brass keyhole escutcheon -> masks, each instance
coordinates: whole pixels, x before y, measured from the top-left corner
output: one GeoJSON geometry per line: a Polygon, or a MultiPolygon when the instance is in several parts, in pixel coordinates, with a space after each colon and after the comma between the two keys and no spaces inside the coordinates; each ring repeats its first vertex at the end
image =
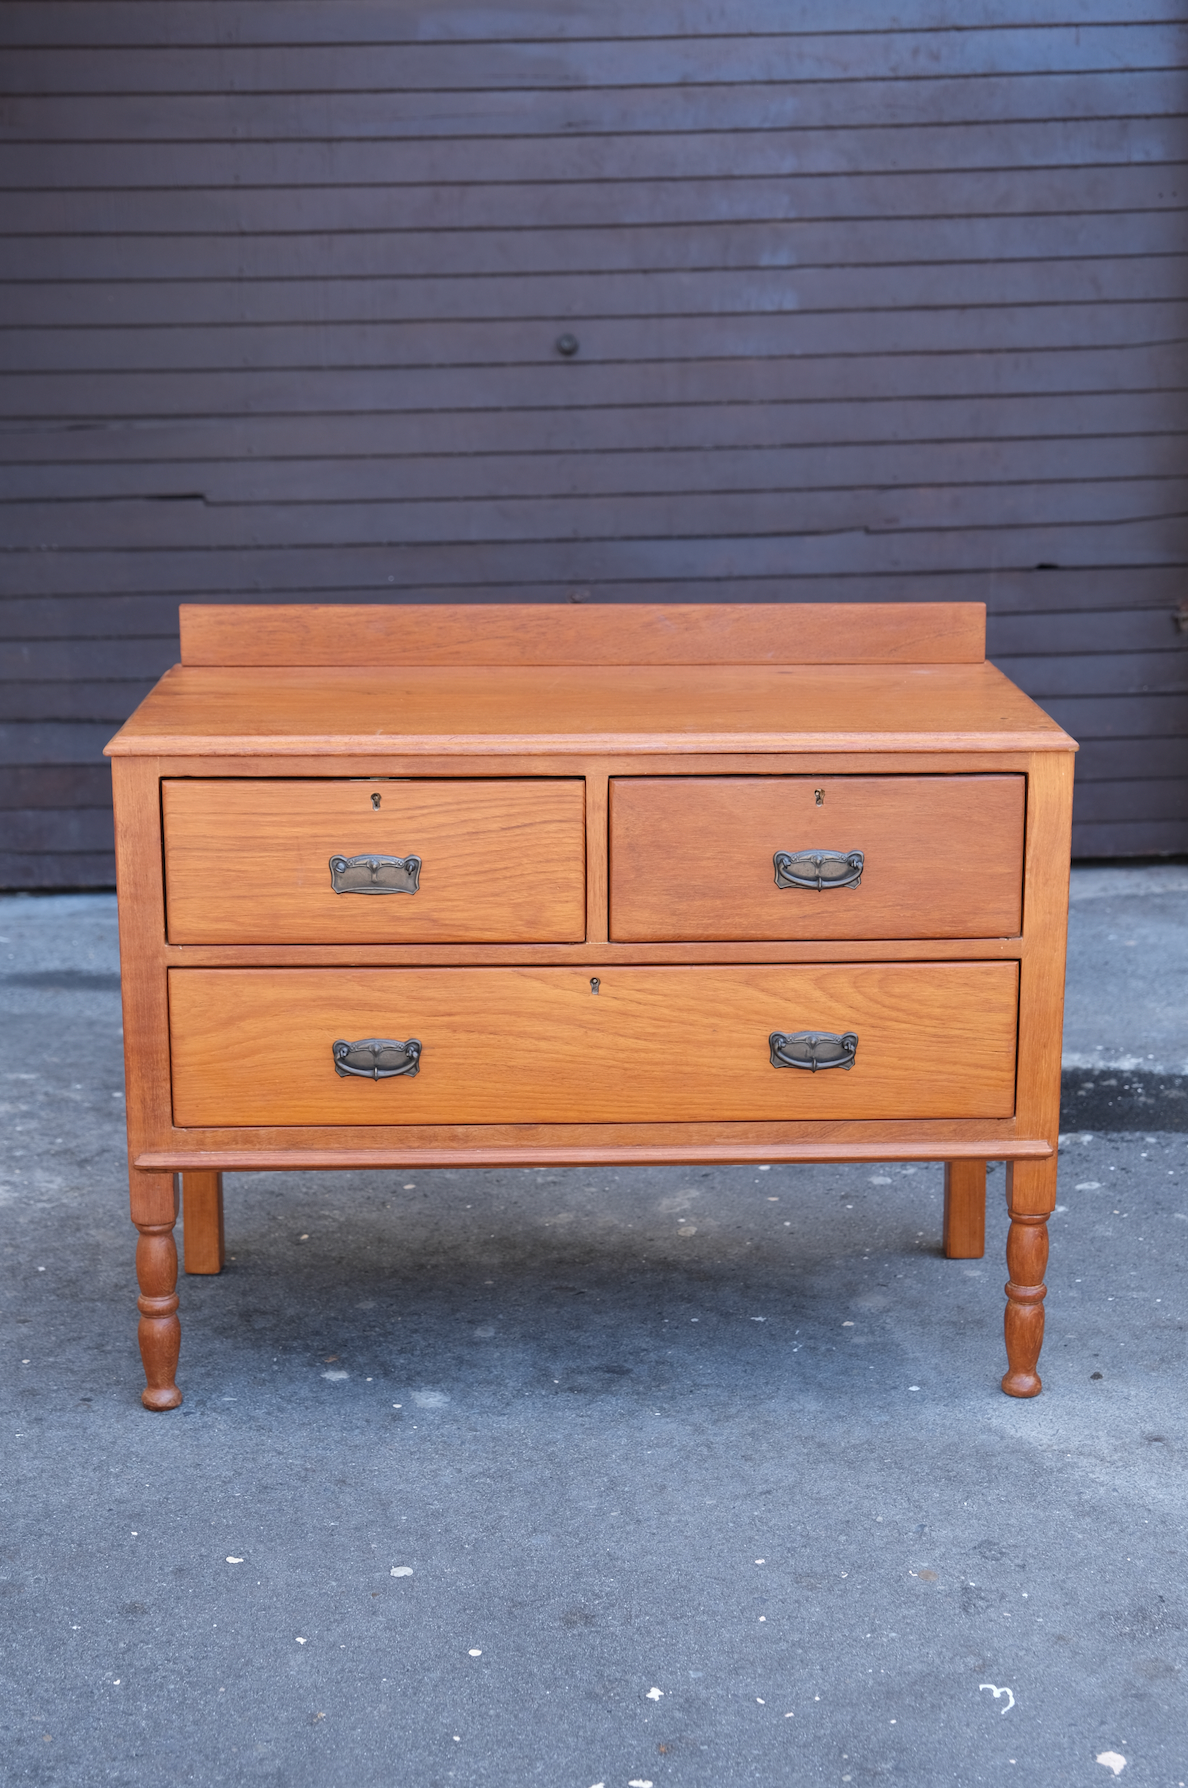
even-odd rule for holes
{"type": "Polygon", "coordinates": [[[824,789],[817,786],[814,790],[815,805],[820,806],[824,805],[824,789]]]}
{"type": "Polygon", "coordinates": [[[378,810],[381,805],[381,794],[377,792],[371,794],[371,803],[374,810],[378,810]]]}

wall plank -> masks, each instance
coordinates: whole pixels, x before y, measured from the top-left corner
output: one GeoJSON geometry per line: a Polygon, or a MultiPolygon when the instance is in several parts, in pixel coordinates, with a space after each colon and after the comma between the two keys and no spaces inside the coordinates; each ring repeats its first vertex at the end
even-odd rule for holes
{"type": "MultiPolygon", "coordinates": [[[[632,34],[619,38],[598,27],[586,39],[543,34],[514,41],[480,34],[443,43],[410,36],[398,44],[364,40],[312,43],[276,41],[261,55],[257,46],[179,40],[170,7],[169,42],[147,41],[153,22],[143,20],[136,46],[93,41],[71,59],[57,90],[73,94],[204,93],[224,91],[349,94],[353,91],[482,93],[489,89],[525,93],[541,88],[576,90],[588,97],[592,89],[749,83],[761,86],[778,79],[827,83],[877,79],[925,81],[941,76],[975,78],[993,75],[1105,71],[1128,65],[1135,68],[1184,67],[1188,61],[1188,25],[1183,20],[1045,24],[918,30],[901,28],[852,32],[686,31],[662,18],[656,5],[643,9],[656,35],[632,34]]],[[[45,58],[61,48],[47,30],[37,45],[9,44],[0,75],[3,92],[14,96],[39,94],[44,84],[45,58]]]]}
{"type": "MultiPolygon", "coordinates": [[[[773,77],[764,82],[650,88],[644,110],[635,90],[603,88],[593,93],[545,88],[528,93],[487,88],[478,111],[442,105],[437,94],[402,90],[395,106],[390,90],[363,88],[333,110],[329,135],[335,143],[489,139],[501,136],[599,137],[614,134],[748,132],[756,130],[963,126],[969,123],[1182,119],[1184,79],[1175,65],[1141,67],[1120,62],[1110,69],[979,75],[972,100],[970,80],[933,73],[923,94],[915,81],[873,77],[821,82],[773,77]]],[[[202,93],[136,91],[117,96],[58,91],[48,79],[39,94],[6,96],[0,130],[16,141],[100,143],[109,142],[302,143],[311,133],[308,94],[226,89],[202,93]]],[[[3,11],[6,29],[14,15],[11,0],[3,11]]]]}
{"type": "MultiPolygon", "coordinates": [[[[590,39],[609,36],[617,42],[638,37],[723,36],[723,14],[718,0],[681,0],[680,8],[667,12],[642,7],[633,0],[599,0],[599,4],[568,4],[558,0],[523,0],[515,8],[460,9],[376,5],[373,0],[339,0],[329,9],[318,0],[216,0],[171,0],[172,42],[188,45],[281,46],[399,43],[590,39]]],[[[75,46],[140,47],[144,41],[144,0],[109,0],[98,17],[92,0],[9,0],[8,42],[25,47],[67,42],[75,46]]],[[[815,0],[751,0],[739,30],[792,36],[819,31],[821,14],[815,0]]],[[[850,0],[831,26],[835,34],[885,32],[889,25],[882,0],[850,0]]],[[[895,27],[920,32],[945,32],[953,23],[948,0],[917,0],[907,20],[895,14],[895,27]]],[[[1068,26],[1066,0],[1032,0],[1026,15],[1027,26],[1068,26]]],[[[1004,25],[997,0],[965,0],[961,16],[964,27],[1004,25]]],[[[1116,24],[1120,12],[1116,0],[1078,0],[1077,24],[1116,24]]],[[[1182,11],[1174,0],[1143,0],[1143,21],[1182,23],[1182,11]]]]}

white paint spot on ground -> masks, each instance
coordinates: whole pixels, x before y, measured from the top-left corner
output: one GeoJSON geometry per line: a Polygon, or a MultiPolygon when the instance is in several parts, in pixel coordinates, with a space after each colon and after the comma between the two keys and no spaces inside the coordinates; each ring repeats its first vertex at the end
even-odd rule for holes
{"type": "Polygon", "coordinates": [[[990,1689],[996,1701],[1004,1696],[1009,1697],[1006,1706],[999,1711],[1004,1715],[1015,1706],[1015,1699],[1012,1690],[1008,1687],[999,1688],[991,1683],[983,1683],[979,1685],[979,1691],[990,1689]]]}
{"type": "Polygon", "coordinates": [[[226,1562],[231,1565],[236,1565],[244,1563],[244,1558],[227,1555],[226,1562]]]}
{"type": "Polygon", "coordinates": [[[629,1780],[628,1788],[654,1788],[651,1779],[635,1778],[629,1780]]]}
{"type": "Polygon", "coordinates": [[[413,1568],[406,1566],[393,1566],[390,1571],[390,1575],[394,1577],[411,1577],[414,1573],[413,1568]]]}
{"type": "Polygon", "coordinates": [[[892,1177],[884,1175],[870,1176],[869,1183],[876,1185],[888,1185],[893,1184],[892,1177]]]}
{"type": "Polygon", "coordinates": [[[439,1391],[429,1390],[413,1392],[413,1402],[420,1408],[434,1409],[446,1406],[451,1401],[447,1394],[439,1391]]]}
{"type": "Polygon", "coordinates": [[[296,1643],[303,1645],[307,1643],[306,1638],[298,1636],[296,1639],[296,1643]]]}
{"type": "Polygon", "coordinates": [[[646,1697],[650,1700],[657,1701],[662,1698],[664,1692],[657,1687],[653,1686],[647,1692],[646,1697]]]}
{"type": "Polygon", "coordinates": [[[482,1653],[481,1649],[471,1648],[468,1653],[469,1656],[473,1658],[481,1657],[482,1653]]]}
{"type": "Polygon", "coordinates": [[[1075,1186],[1075,1190],[1080,1191],[1094,1190],[1101,1189],[1101,1182],[1088,1181],[1079,1183],[1075,1186]]]}
{"type": "Polygon", "coordinates": [[[348,1379],[349,1375],[347,1371],[340,1369],[332,1369],[323,1373],[322,1377],[326,1380],[334,1382],[342,1381],[348,1379]]]}
{"type": "Polygon", "coordinates": [[[680,1213],[686,1211],[691,1203],[699,1197],[699,1192],[694,1189],[680,1191],[662,1198],[658,1203],[656,1208],[660,1212],[666,1214],[680,1213]]]}
{"type": "Polygon", "coordinates": [[[1111,1751],[1106,1751],[1095,1756],[1097,1763],[1109,1768],[1117,1777],[1126,1765],[1126,1759],[1118,1753],[1111,1751]]]}

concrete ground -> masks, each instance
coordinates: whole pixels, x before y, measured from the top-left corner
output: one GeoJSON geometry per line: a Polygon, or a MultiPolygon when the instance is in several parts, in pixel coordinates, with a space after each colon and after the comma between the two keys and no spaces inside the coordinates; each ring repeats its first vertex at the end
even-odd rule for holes
{"type": "Polygon", "coordinates": [[[282,1785],[300,1788],[722,1787],[727,1784],[1063,1784],[1188,1782],[1188,1512],[1184,1389],[1188,1191],[1188,1102],[1171,1097],[1188,1067],[1188,871],[1079,871],[1074,887],[1061,1204],[1053,1221],[1044,1396],[1027,1404],[1000,1395],[1003,1199],[992,1196],[987,1259],[947,1263],[940,1255],[941,1170],[928,1167],[240,1176],[228,1180],[229,1268],[220,1279],[183,1282],[182,1410],[152,1417],[139,1406],[131,1231],[126,1217],[114,905],[106,896],[0,900],[0,1091],[8,1120],[0,1215],[0,1778],[5,1784],[282,1785]]]}

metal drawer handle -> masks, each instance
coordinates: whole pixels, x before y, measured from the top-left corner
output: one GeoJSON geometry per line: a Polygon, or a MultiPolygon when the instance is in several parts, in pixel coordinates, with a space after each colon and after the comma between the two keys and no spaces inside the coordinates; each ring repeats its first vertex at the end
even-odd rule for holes
{"type": "Polygon", "coordinates": [[[373,1038],[352,1042],[338,1040],[333,1043],[332,1050],[336,1075],[343,1077],[354,1076],[378,1080],[404,1075],[415,1077],[418,1073],[422,1047],[421,1041],[412,1037],[406,1041],[373,1038]]]}
{"type": "Polygon", "coordinates": [[[832,888],[857,887],[860,883],[864,865],[864,853],[860,851],[842,852],[823,850],[806,850],[793,853],[779,851],[774,854],[775,881],[778,888],[803,888],[821,891],[832,888]]]}
{"type": "Polygon", "coordinates": [[[805,1069],[815,1072],[819,1069],[841,1068],[847,1071],[854,1066],[858,1041],[857,1033],[834,1034],[805,1031],[793,1034],[787,1034],[776,1031],[769,1036],[771,1066],[805,1069]]]}
{"type": "Polygon", "coordinates": [[[329,859],[332,887],[337,894],[389,895],[418,893],[422,859],[415,855],[400,857],[367,853],[351,857],[336,855],[329,859]]]}

